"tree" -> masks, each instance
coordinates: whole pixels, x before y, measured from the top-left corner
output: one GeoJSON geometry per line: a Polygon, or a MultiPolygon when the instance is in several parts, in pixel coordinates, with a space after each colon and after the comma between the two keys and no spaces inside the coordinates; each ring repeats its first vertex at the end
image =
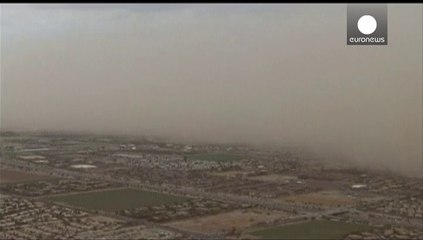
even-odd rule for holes
{"type": "Polygon", "coordinates": [[[237,230],[235,226],[234,226],[228,231],[227,235],[230,236],[234,236],[235,235],[237,230]]]}
{"type": "Polygon", "coordinates": [[[242,234],[242,230],[241,229],[237,229],[235,232],[235,235],[238,240],[242,234]]]}

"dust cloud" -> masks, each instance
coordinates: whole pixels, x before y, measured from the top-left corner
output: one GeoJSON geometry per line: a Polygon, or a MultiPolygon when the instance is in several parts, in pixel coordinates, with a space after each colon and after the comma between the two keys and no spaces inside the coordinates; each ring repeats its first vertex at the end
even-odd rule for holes
{"type": "Polygon", "coordinates": [[[388,5],[388,30],[389,44],[385,46],[346,46],[346,5],[208,5],[107,5],[101,6],[59,5],[25,6],[1,5],[1,130],[50,131],[81,131],[116,134],[154,134],[182,141],[235,142],[307,147],[320,156],[336,159],[346,159],[371,166],[380,166],[406,173],[421,174],[422,168],[422,5],[388,5]]]}

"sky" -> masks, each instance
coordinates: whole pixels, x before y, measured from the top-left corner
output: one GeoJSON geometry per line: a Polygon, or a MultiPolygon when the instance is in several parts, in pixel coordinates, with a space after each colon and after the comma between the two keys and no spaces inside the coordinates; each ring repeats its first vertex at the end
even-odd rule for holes
{"type": "Polygon", "coordinates": [[[236,5],[232,4],[192,4],[52,5],[3,5],[1,11],[1,130],[70,131],[116,134],[148,134],[164,136],[180,141],[225,142],[240,142],[305,147],[326,158],[341,159],[408,172],[422,173],[422,5],[388,5],[388,46],[346,46],[346,4],[340,4],[263,4],[236,5]]]}

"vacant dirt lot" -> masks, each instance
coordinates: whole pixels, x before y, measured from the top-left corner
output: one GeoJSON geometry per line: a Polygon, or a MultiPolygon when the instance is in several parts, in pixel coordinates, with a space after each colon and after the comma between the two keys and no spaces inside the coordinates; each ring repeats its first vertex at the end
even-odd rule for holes
{"type": "Polygon", "coordinates": [[[268,212],[264,210],[260,210],[236,210],[231,212],[214,215],[188,219],[187,220],[175,221],[167,224],[167,225],[196,232],[213,233],[219,233],[226,232],[230,230],[234,227],[238,229],[242,229],[247,228],[261,222],[270,222],[280,218],[284,218],[288,217],[288,213],[278,212],[268,212]]]}
{"type": "Polygon", "coordinates": [[[19,171],[3,169],[0,169],[0,183],[20,182],[33,181],[49,179],[50,177],[48,176],[33,174],[19,171]]]}
{"type": "Polygon", "coordinates": [[[336,191],[321,191],[317,192],[305,194],[295,195],[282,198],[283,201],[292,203],[305,204],[315,205],[321,207],[336,207],[339,205],[346,205],[353,204],[357,199],[350,197],[340,192],[336,191]]]}
{"type": "Polygon", "coordinates": [[[285,183],[291,181],[297,180],[297,177],[295,176],[284,175],[276,174],[267,174],[269,175],[267,175],[253,177],[250,178],[252,179],[267,182],[285,183]]]}

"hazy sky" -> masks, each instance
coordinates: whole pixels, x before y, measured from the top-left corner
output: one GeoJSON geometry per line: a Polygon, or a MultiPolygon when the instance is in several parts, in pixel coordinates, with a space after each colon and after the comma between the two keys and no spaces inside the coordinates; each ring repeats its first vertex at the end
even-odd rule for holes
{"type": "Polygon", "coordinates": [[[12,130],[64,130],[108,133],[155,134],[183,140],[220,141],[266,142],[278,145],[296,145],[310,147],[320,154],[385,165],[394,169],[422,171],[422,5],[388,5],[388,34],[389,42],[387,46],[346,46],[346,5],[256,5],[163,5],[1,5],[1,128],[12,130]]]}

